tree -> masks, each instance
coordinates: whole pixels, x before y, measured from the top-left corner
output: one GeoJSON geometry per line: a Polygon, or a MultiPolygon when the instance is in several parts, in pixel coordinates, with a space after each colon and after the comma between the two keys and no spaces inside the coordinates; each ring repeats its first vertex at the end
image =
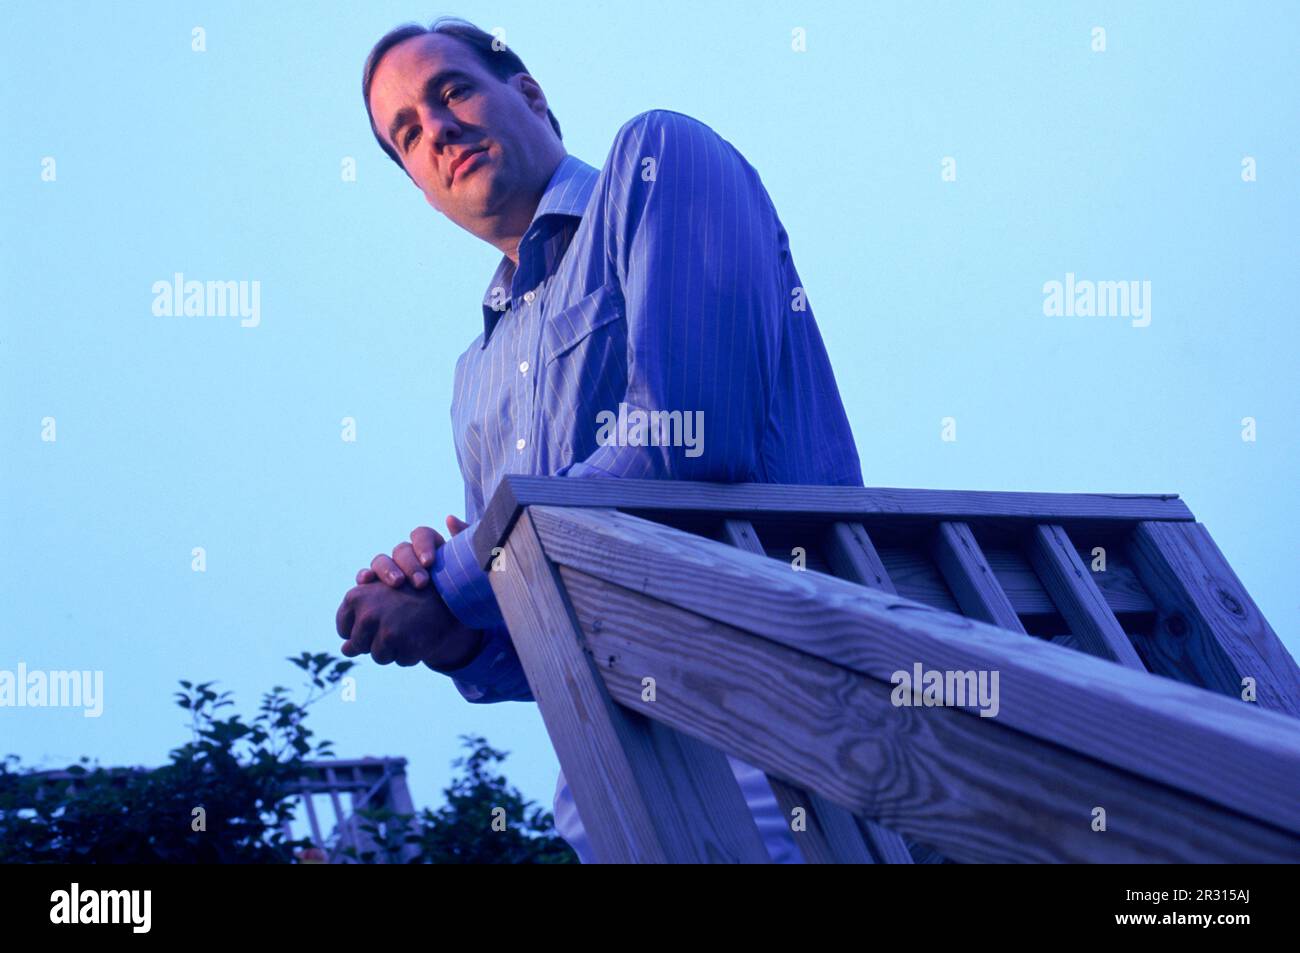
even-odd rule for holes
{"type": "MultiPolygon", "coordinates": [[[[214,692],[212,683],[181,681],[176,704],[190,713],[191,740],[171,751],[168,764],[156,769],[105,769],[84,758],[65,772],[26,772],[13,754],[0,761],[0,863],[291,863],[313,847],[310,840],[286,838],[282,828],[295,817],[294,786],[309,758],[333,757],[331,741],[312,742],[313,733],[305,724],[307,709],[331,693],[354,662],[306,652],[289,660],[307,675],[305,698],[296,703],[282,685],[264,694],[256,716],[249,723],[236,714],[219,718],[220,710],[233,706],[230,692],[214,692]]],[[[473,753],[454,763],[467,771],[447,789],[447,806],[415,815],[397,815],[385,810],[359,812],[363,830],[372,825],[376,849],[350,859],[366,862],[408,855],[413,862],[577,862],[568,846],[554,834],[550,814],[539,810],[486,767],[505,758],[482,738],[462,736],[473,753]],[[499,817],[492,809],[502,808],[508,821],[503,831],[499,817]]]]}
{"type": "Polygon", "coordinates": [[[446,804],[435,811],[427,808],[416,815],[398,815],[386,809],[358,812],[363,820],[361,827],[379,846],[373,851],[346,850],[348,857],[366,862],[403,860],[403,849],[407,850],[409,863],[444,863],[467,864],[498,863],[578,863],[577,857],[562,838],[555,835],[552,815],[524,799],[518,790],[509,786],[504,776],[491,772],[491,765],[505,761],[506,753],[493,749],[484,737],[461,735],[463,746],[471,751],[467,757],[455,759],[452,766],[464,769],[444,792],[446,804]]]}

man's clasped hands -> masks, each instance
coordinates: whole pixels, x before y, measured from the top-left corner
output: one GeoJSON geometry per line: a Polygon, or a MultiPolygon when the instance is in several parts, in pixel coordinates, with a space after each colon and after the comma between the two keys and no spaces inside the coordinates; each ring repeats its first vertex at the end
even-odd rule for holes
{"type": "MultiPolygon", "coordinates": [[[[378,554],[368,567],[357,572],[356,585],[346,593],[336,615],[336,629],[344,641],[341,650],[345,656],[353,657],[368,653],[375,662],[382,665],[394,662],[403,667],[424,663],[433,670],[448,671],[463,667],[480,652],[485,633],[465,626],[450,611],[429,575],[435,552],[446,540],[437,530],[421,525],[410,532],[410,541],[399,543],[390,555],[378,554]]],[[[466,529],[468,525],[454,516],[446,517],[447,528],[453,537],[466,529]]]]}

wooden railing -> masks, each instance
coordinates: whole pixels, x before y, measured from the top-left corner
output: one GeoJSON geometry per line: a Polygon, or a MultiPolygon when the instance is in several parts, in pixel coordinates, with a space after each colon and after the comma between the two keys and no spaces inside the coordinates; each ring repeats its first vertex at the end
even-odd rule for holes
{"type": "Polygon", "coordinates": [[[1300,672],[1200,523],[1176,496],[1043,494],[508,477],[494,495],[475,540],[598,860],[605,862],[764,862],[769,859],[726,759],[727,754],[765,771],[806,860],[817,862],[1008,861],[1300,861],[1300,672]],[[925,704],[932,672],[949,692],[925,704]],[[992,689],[986,696],[958,696],[963,687],[992,689]],[[899,673],[922,676],[911,691],[899,673]]]}
{"type": "MultiPolygon", "coordinates": [[[[348,863],[351,859],[343,852],[351,847],[359,854],[373,850],[380,864],[388,859],[362,827],[358,812],[364,809],[387,808],[398,814],[415,814],[407,783],[405,758],[320,759],[304,763],[303,774],[290,791],[304,805],[308,828],[307,833],[330,863],[348,863]],[[332,814],[333,822],[328,831],[322,827],[318,799],[323,800],[331,809],[324,814],[332,814]]],[[[400,859],[406,860],[416,851],[407,844],[400,849],[400,859]]],[[[294,835],[291,825],[285,825],[283,832],[288,839],[294,835]]]]}

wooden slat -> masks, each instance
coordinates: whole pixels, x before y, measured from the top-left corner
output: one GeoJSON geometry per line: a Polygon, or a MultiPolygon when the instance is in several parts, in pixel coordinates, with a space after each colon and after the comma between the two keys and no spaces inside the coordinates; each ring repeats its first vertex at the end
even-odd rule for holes
{"type": "Polygon", "coordinates": [[[851,813],[817,795],[776,777],[768,777],[779,807],[788,825],[792,824],[797,809],[803,812],[805,829],[792,831],[792,835],[807,863],[868,864],[876,862],[865,842],[865,837],[851,813]]]}
{"type": "Polygon", "coordinates": [[[1043,522],[1125,523],[1140,520],[1190,520],[1194,517],[1176,494],[1086,494],[976,491],[720,483],[668,480],[600,480],[508,475],[500,481],[475,532],[474,542],[480,565],[488,565],[492,547],[500,545],[523,508],[531,505],[616,508],[640,513],[679,517],[691,513],[712,514],[752,520],[777,516],[813,522],[860,521],[869,516],[916,521],[994,519],[1032,523],[1043,522]]]}
{"type": "Polygon", "coordinates": [[[832,524],[828,533],[826,544],[827,557],[834,575],[852,582],[897,595],[897,590],[866,529],[859,523],[836,522],[832,524]]]}
{"type": "MultiPolygon", "coordinates": [[[[899,708],[892,704],[890,683],[810,656],[563,565],[560,572],[596,654],[618,660],[603,674],[611,695],[627,706],[644,708],[634,672],[649,670],[664,672],[653,716],[710,744],[723,746],[772,775],[792,780],[855,813],[879,818],[891,828],[962,862],[1278,862],[1300,858],[1300,821],[1289,830],[1207,801],[1200,790],[1177,789],[1011,727],[999,717],[983,718],[956,707],[899,708]],[[1107,831],[1092,831],[1093,810],[1106,810],[1107,831]],[[892,770],[882,774],[864,766],[887,760],[892,770]],[[598,618],[607,624],[587,629],[598,618]]],[[[1255,763],[1272,776],[1262,792],[1265,809],[1274,821],[1295,813],[1285,785],[1300,783],[1300,728],[1281,716],[1250,709],[1257,720],[1283,723],[1292,743],[1279,779],[1276,764],[1255,763]]],[[[1072,652],[1073,663],[1139,681],[1164,681],[1072,652]]],[[[900,650],[882,633],[871,644],[896,660],[900,650]]],[[[983,627],[1001,642],[1034,643],[1000,629],[983,627]]],[[[1188,754],[1181,738],[1171,737],[1180,758],[1188,754]]],[[[1008,704],[1012,678],[1004,679],[1002,704],[1008,704]]],[[[1212,698],[1208,693],[1170,683],[1176,689],[1212,698]]],[[[1219,745],[1197,755],[1213,760],[1219,745]]],[[[1225,786],[1245,787],[1232,777],[1225,786]]]]}
{"type": "Polygon", "coordinates": [[[932,546],[933,557],[965,615],[1013,631],[1026,632],[1009,599],[989,565],[970,527],[965,522],[940,522],[936,530],[932,546]]]}
{"type": "MultiPolygon", "coordinates": [[[[836,577],[888,593],[898,594],[893,582],[867,530],[860,523],[837,522],[831,525],[825,544],[827,558],[836,577]]],[[[917,856],[929,857],[933,861],[943,860],[929,848],[908,845],[900,835],[867,818],[860,818],[862,832],[873,855],[883,863],[914,863],[917,856]]]]}
{"type": "Polygon", "coordinates": [[[306,808],[314,846],[320,847],[324,845],[324,841],[319,824],[313,801],[313,793],[306,792],[301,795],[306,808]]]}
{"type": "MultiPolygon", "coordinates": [[[[1293,719],[1174,681],[1149,675],[904,599],[817,573],[796,573],[769,560],[625,514],[595,514],[578,509],[537,507],[529,511],[551,561],[844,668],[879,682],[888,696],[894,673],[924,659],[929,670],[1000,672],[999,712],[995,718],[980,718],[1133,774],[1290,829],[1300,830],[1300,803],[1286,793],[1300,789],[1300,728],[1293,719]]],[[[625,624],[615,604],[595,615],[607,625],[625,624]]],[[[824,686],[835,711],[847,704],[824,686]]],[[[913,716],[931,709],[903,708],[913,716]]],[[[894,752],[883,749],[881,755],[887,764],[894,752]]],[[[942,846],[919,835],[918,842],[942,846]]]]}
{"type": "MultiPolygon", "coordinates": [[[[328,766],[324,768],[325,780],[328,786],[328,791],[335,818],[334,829],[343,833],[348,816],[343,809],[340,797],[338,784],[334,767],[328,766]]],[[[348,824],[347,832],[350,836],[340,836],[341,846],[350,846],[359,850],[355,837],[355,828],[348,824]]]]}
{"type": "Polygon", "coordinates": [[[1131,537],[1131,558],[1159,610],[1153,636],[1145,642],[1143,655],[1151,671],[1240,699],[1245,676],[1255,678],[1258,706],[1300,717],[1300,671],[1201,523],[1175,525],[1147,522],[1139,524],[1131,537]]]}
{"type": "MultiPolygon", "coordinates": [[[[898,593],[931,606],[949,611],[961,611],[926,550],[919,547],[877,544],[877,551],[898,593]]],[[[1055,613],[1056,608],[1038,577],[1023,557],[1004,547],[983,547],[986,559],[1019,617],[1055,613]]],[[[1132,569],[1113,548],[1107,559],[1107,571],[1093,579],[1102,591],[1111,610],[1117,614],[1149,613],[1154,611],[1154,606],[1132,569]]]]}
{"type": "MultiPolygon", "coordinates": [[[[599,862],[765,862],[770,859],[724,755],[612,702],[584,646],[554,571],[542,550],[532,521],[526,513],[516,524],[505,546],[507,571],[489,574],[509,631],[599,862]]],[[[613,516],[595,511],[596,519],[613,516]]]]}
{"type": "Polygon", "coordinates": [[[1145,671],[1145,667],[1094,581],[1094,575],[1083,563],[1065,530],[1058,525],[1045,524],[1036,527],[1031,535],[1028,551],[1031,563],[1069,626],[1070,631],[1084,651],[1101,658],[1109,659],[1131,668],[1145,671]]]}
{"type": "MultiPolygon", "coordinates": [[[[871,863],[873,858],[853,817],[843,809],[782,780],[769,776],[768,780],[789,819],[791,806],[800,806],[808,816],[807,828],[796,836],[796,842],[808,863],[871,863]],[[792,803],[787,806],[782,798],[792,803]]],[[[723,521],[723,537],[728,544],[747,552],[762,556],[766,554],[756,530],[749,520],[728,519],[723,521]]],[[[882,829],[877,837],[886,842],[898,835],[882,829]]],[[[875,822],[868,820],[874,831],[875,822]]]]}

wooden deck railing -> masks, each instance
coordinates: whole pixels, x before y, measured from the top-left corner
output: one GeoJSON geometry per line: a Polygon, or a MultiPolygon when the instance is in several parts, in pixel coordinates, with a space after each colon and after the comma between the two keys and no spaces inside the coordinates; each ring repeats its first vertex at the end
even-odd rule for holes
{"type": "Polygon", "coordinates": [[[766,772],[806,860],[818,862],[1007,861],[1298,861],[1300,852],[1300,672],[1208,535],[1176,496],[1003,493],[510,477],[497,489],[475,539],[595,852],[603,862],[765,862],[768,857],[725,757],[736,756],[766,772]],[[895,673],[943,678],[951,690],[983,683],[990,696],[930,706],[895,673]]]}

